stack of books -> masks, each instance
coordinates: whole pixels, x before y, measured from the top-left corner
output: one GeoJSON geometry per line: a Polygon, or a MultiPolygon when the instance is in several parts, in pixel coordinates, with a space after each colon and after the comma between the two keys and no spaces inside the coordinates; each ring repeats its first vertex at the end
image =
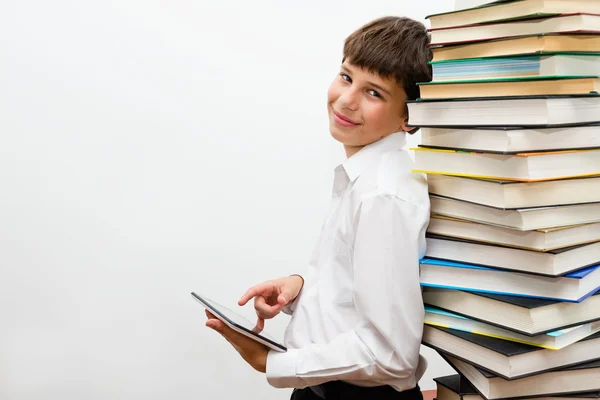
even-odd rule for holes
{"type": "Polygon", "coordinates": [[[431,202],[431,222],[428,229],[427,252],[421,263],[421,280],[426,311],[423,343],[437,351],[460,375],[438,378],[438,400],[466,397],[491,399],[542,398],[598,398],[600,387],[600,265],[600,33],[600,0],[522,0],[498,1],[475,8],[430,16],[433,58],[433,81],[421,83],[421,98],[408,103],[410,125],[422,128],[422,143],[415,151],[416,172],[427,172],[431,202]]]}

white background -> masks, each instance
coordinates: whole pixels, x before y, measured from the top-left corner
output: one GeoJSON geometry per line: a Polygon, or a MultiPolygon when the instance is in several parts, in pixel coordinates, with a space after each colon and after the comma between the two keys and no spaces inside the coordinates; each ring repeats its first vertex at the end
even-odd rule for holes
{"type": "MultiPolygon", "coordinates": [[[[328,205],[334,167],[343,160],[342,147],[329,137],[325,104],[327,87],[339,69],[343,39],[366,21],[388,14],[405,15],[422,20],[426,14],[450,10],[452,0],[324,1],[74,0],[35,1],[1,0],[0,9],[0,399],[288,399],[290,391],[270,388],[263,376],[251,370],[225,341],[206,327],[202,309],[188,294],[195,290],[232,306],[247,287],[266,279],[304,271],[328,205]]],[[[433,377],[453,373],[433,351],[423,349],[430,366],[421,384],[423,389],[434,389],[433,377]]],[[[284,316],[266,325],[268,331],[281,338],[288,318],[284,316]]],[[[242,312],[253,316],[251,306],[242,312]]]]}

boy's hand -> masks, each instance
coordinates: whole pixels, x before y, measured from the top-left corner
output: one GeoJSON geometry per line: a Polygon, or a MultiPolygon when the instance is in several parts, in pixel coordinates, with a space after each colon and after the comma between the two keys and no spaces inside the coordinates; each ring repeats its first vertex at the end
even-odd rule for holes
{"type": "Polygon", "coordinates": [[[250,299],[254,298],[254,305],[258,318],[257,327],[263,328],[264,324],[264,319],[269,319],[275,317],[282,309],[287,304],[295,299],[301,291],[305,280],[299,275],[293,275],[291,276],[277,279],[264,282],[248,289],[238,302],[240,306],[245,305],[250,299]]]}
{"type": "Polygon", "coordinates": [[[264,373],[266,372],[266,365],[269,348],[260,343],[245,336],[237,332],[230,328],[208,311],[206,309],[206,314],[208,318],[206,325],[207,326],[221,334],[236,350],[248,364],[258,371],[264,373]]]}

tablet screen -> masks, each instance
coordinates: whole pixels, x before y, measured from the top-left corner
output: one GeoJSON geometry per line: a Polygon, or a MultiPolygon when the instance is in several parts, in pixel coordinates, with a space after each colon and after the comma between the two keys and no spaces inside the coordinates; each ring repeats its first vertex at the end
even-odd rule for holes
{"type": "Polygon", "coordinates": [[[259,331],[258,335],[255,331],[256,323],[254,323],[237,313],[205,297],[192,293],[192,295],[207,306],[211,310],[219,314],[231,322],[239,326],[245,330],[263,338],[266,339],[279,347],[284,348],[281,344],[272,337],[263,331],[259,331]]]}

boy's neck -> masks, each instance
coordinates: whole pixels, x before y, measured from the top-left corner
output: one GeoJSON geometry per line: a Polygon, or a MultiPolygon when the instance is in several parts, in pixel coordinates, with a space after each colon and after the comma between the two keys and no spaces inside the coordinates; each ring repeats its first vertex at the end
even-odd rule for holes
{"type": "Polygon", "coordinates": [[[354,146],[344,145],[344,147],[347,158],[349,158],[355,154],[365,146],[354,146]]]}

